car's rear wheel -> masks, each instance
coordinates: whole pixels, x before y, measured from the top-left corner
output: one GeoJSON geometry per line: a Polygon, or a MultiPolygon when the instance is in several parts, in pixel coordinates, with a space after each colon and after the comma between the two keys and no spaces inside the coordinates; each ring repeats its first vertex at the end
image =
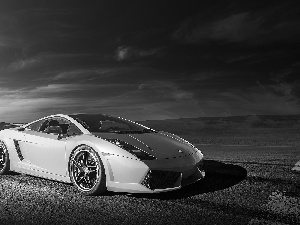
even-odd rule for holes
{"type": "Polygon", "coordinates": [[[8,173],[10,169],[9,155],[8,152],[6,145],[1,141],[0,142],[0,175],[3,175],[8,173]]]}
{"type": "Polygon", "coordinates": [[[90,147],[85,145],[82,145],[75,149],[70,159],[69,167],[70,177],[73,183],[83,194],[88,195],[97,195],[102,193],[106,191],[106,181],[105,170],[102,162],[97,152],[90,147]]]}

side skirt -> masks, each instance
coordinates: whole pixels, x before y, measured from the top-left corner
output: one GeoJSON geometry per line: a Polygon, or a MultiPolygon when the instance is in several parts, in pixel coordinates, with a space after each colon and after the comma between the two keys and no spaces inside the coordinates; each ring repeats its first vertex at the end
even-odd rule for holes
{"type": "Polygon", "coordinates": [[[20,162],[15,164],[14,165],[12,171],[14,171],[20,173],[34,176],[52,180],[59,181],[66,183],[72,183],[69,177],[65,176],[62,176],[47,172],[41,171],[39,169],[31,167],[28,165],[22,162],[20,162]]]}

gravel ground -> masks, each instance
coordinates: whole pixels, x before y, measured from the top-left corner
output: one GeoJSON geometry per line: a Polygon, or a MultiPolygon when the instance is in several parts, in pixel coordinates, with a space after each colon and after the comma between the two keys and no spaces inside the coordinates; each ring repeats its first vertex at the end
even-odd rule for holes
{"type": "Polygon", "coordinates": [[[292,147],[282,148],[272,147],[268,148],[223,146],[200,146],[206,158],[204,166],[207,172],[206,178],[194,184],[172,192],[157,194],[132,194],[107,192],[105,195],[93,197],[83,196],[71,185],[20,174],[5,175],[0,177],[0,224],[277,224],[300,224],[300,174],[292,173],[291,169],[300,157],[294,157],[298,150],[292,147]]]}

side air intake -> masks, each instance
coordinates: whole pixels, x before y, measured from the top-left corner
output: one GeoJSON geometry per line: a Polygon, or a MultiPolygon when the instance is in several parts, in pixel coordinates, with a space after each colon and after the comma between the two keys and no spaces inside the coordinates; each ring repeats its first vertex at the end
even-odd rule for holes
{"type": "Polygon", "coordinates": [[[14,141],[13,139],[16,150],[18,156],[21,161],[24,159],[23,155],[22,155],[20,147],[18,141],[14,139],[14,141]]]}

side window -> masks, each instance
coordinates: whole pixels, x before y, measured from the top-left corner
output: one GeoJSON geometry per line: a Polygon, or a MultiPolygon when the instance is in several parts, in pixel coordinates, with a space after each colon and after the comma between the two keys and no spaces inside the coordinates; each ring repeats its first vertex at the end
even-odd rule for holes
{"type": "Polygon", "coordinates": [[[44,122],[40,127],[38,131],[40,132],[44,132],[49,126],[49,119],[45,119],[47,120],[44,120],[44,122]]]}
{"type": "Polygon", "coordinates": [[[78,135],[82,134],[82,133],[79,128],[75,125],[74,124],[70,124],[69,129],[68,127],[67,135],[70,136],[78,135]]]}
{"type": "Polygon", "coordinates": [[[57,128],[61,129],[61,134],[65,136],[69,136],[78,135],[82,134],[82,133],[79,128],[78,128],[73,124],[69,121],[65,119],[61,118],[48,118],[48,119],[44,121],[44,123],[40,126],[40,130],[38,131],[48,133],[50,128],[54,128],[57,129],[57,128]]]}
{"type": "Polygon", "coordinates": [[[60,118],[48,118],[42,125],[39,130],[40,132],[49,133],[50,129],[52,128],[59,129],[61,130],[61,134],[67,134],[67,131],[69,126],[69,122],[60,118]]]}
{"type": "MultiPolygon", "coordinates": [[[[64,125],[60,123],[59,120],[55,119],[50,119],[45,123],[43,124],[40,130],[42,132],[46,133],[50,133],[53,134],[51,133],[59,134],[57,133],[64,134],[64,130],[68,129],[67,128],[63,130],[64,125]]],[[[67,126],[69,125],[67,124],[63,124],[67,126]]]]}
{"type": "Polygon", "coordinates": [[[40,129],[40,128],[45,121],[45,119],[41,120],[40,120],[33,123],[27,126],[26,129],[27,129],[34,131],[39,131],[40,129]]]}

